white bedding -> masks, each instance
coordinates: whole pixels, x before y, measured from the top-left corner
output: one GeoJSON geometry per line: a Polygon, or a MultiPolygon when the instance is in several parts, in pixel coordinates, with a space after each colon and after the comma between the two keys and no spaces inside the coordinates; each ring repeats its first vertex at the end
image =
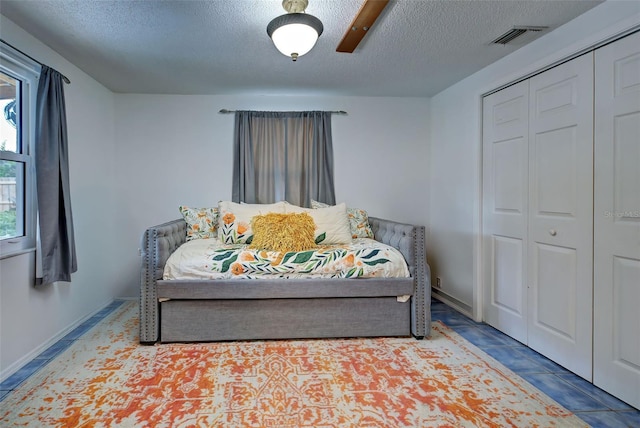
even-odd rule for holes
{"type": "Polygon", "coordinates": [[[348,245],[337,245],[321,247],[313,251],[281,253],[269,251],[248,249],[246,245],[237,244],[233,245],[223,244],[217,239],[197,239],[189,241],[180,246],[169,258],[165,266],[163,279],[243,279],[260,278],[264,279],[291,278],[361,278],[384,277],[409,277],[408,267],[402,255],[397,249],[368,238],[358,238],[348,245]]]}

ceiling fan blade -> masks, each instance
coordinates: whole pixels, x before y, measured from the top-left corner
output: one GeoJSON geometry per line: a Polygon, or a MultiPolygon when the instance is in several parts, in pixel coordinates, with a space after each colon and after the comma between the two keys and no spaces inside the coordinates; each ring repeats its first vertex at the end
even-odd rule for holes
{"type": "Polygon", "coordinates": [[[378,17],[382,12],[389,2],[389,0],[365,0],[363,4],[343,37],[336,50],[337,52],[352,53],[370,29],[378,17]]]}

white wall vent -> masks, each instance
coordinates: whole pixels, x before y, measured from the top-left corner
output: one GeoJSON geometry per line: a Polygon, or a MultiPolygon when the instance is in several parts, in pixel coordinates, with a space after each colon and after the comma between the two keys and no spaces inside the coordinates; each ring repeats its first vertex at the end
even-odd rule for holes
{"type": "Polygon", "coordinates": [[[519,27],[514,27],[491,42],[491,44],[500,44],[505,45],[517,38],[528,32],[541,32],[549,27],[543,26],[517,26],[519,27]]]}

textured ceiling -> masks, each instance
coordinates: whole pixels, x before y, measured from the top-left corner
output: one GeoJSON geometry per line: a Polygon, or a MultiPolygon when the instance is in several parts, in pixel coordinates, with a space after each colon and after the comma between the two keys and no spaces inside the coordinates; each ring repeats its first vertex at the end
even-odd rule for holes
{"type": "Polygon", "coordinates": [[[324,31],[313,50],[295,63],[277,51],[266,34],[266,27],[270,20],[284,13],[280,0],[230,0],[190,1],[158,0],[132,1],[62,0],[50,1],[0,0],[0,13],[27,31],[114,92],[123,93],[184,94],[316,94],[370,96],[431,96],[519,48],[533,38],[527,35],[506,46],[488,44],[495,38],[517,25],[548,26],[550,31],[592,8],[602,1],[572,0],[493,1],[489,0],[392,0],[369,33],[353,54],[337,53],[335,49],[361,5],[362,0],[310,0],[307,12],[319,18],[324,23],[324,31]]]}

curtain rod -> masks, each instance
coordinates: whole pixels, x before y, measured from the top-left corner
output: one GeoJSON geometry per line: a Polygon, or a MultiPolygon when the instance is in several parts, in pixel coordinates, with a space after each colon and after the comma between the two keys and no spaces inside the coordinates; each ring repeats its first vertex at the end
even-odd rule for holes
{"type": "MultiPolygon", "coordinates": [[[[236,111],[236,110],[222,109],[218,112],[222,114],[226,114],[235,113],[236,111]]],[[[347,115],[347,112],[342,110],[338,111],[327,111],[330,113],[334,114],[347,115]]]]}
{"type": "MultiPolygon", "coordinates": [[[[19,49],[2,39],[0,39],[0,41],[14,50],[25,56],[35,62],[41,66],[42,66],[46,65],[31,56],[19,49]]],[[[67,84],[71,83],[69,79],[64,75],[61,73],[63,79],[67,84]]]]}

